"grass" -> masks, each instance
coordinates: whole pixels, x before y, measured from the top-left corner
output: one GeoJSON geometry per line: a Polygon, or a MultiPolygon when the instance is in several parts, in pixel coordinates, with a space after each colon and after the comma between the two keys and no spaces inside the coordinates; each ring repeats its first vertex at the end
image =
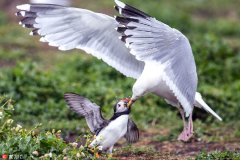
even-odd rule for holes
{"type": "MultiPolygon", "coordinates": [[[[28,37],[28,31],[22,28],[14,21],[8,21],[8,17],[4,12],[0,12],[0,65],[1,69],[0,74],[0,95],[7,95],[15,100],[16,108],[14,112],[14,120],[30,128],[38,123],[42,123],[42,129],[50,130],[53,128],[63,130],[63,134],[68,135],[70,131],[79,134],[88,131],[85,121],[81,119],[75,114],[68,109],[63,99],[64,92],[75,92],[87,97],[102,107],[104,116],[109,118],[112,113],[112,107],[119,98],[131,96],[131,90],[134,80],[125,77],[99,60],[87,55],[82,51],[76,50],[70,51],[63,54],[55,49],[40,43],[37,38],[28,37]]],[[[224,121],[220,123],[211,116],[205,113],[196,108],[194,114],[195,135],[197,141],[209,143],[214,142],[223,142],[238,141],[240,138],[239,128],[240,100],[240,76],[239,72],[240,64],[240,45],[239,1],[235,0],[213,0],[209,1],[201,0],[188,1],[166,0],[157,1],[151,0],[146,3],[142,3],[138,0],[125,0],[130,4],[134,5],[160,20],[182,31],[190,40],[198,69],[199,81],[198,89],[203,95],[206,101],[218,114],[222,116],[224,121]]],[[[176,109],[168,105],[162,100],[156,96],[152,95],[148,95],[137,102],[132,111],[132,116],[143,133],[147,133],[152,136],[144,137],[140,141],[148,140],[150,144],[157,143],[148,155],[154,154],[159,157],[157,145],[175,141],[182,128],[182,123],[176,109]]],[[[111,1],[101,2],[96,2],[92,0],[87,2],[83,1],[75,2],[75,6],[86,8],[111,15],[116,14],[113,9],[113,4],[111,1]]],[[[146,152],[146,144],[139,144],[129,150],[136,155],[140,152],[146,152]]],[[[211,156],[203,152],[198,157],[211,156]]],[[[223,152],[214,152],[213,155],[221,155],[223,152]]],[[[228,153],[233,154],[227,151],[222,154],[228,153]]],[[[128,153],[123,150],[123,154],[128,153]]]]}
{"type": "Polygon", "coordinates": [[[231,151],[227,151],[221,152],[217,151],[215,152],[210,153],[204,152],[203,152],[196,157],[196,160],[217,160],[215,159],[221,160],[225,160],[227,159],[232,160],[236,160],[240,159],[240,153],[238,152],[231,151]]]}

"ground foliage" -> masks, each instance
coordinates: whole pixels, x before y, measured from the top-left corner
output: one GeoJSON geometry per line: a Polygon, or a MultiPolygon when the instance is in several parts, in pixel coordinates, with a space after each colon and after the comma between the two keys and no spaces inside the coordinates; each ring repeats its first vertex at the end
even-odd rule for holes
{"type": "Polygon", "coordinates": [[[82,137],[71,143],[67,143],[62,139],[60,130],[56,131],[55,129],[48,131],[40,130],[39,128],[40,124],[31,129],[27,129],[20,125],[12,119],[13,115],[14,108],[12,99],[8,99],[4,97],[0,97],[0,127],[1,125],[0,132],[0,155],[7,154],[10,159],[65,159],[63,160],[72,159],[97,159],[96,153],[100,151],[96,148],[90,150],[88,146],[94,137],[90,134],[82,135],[82,137]],[[83,137],[86,143],[81,145],[83,137]]]}

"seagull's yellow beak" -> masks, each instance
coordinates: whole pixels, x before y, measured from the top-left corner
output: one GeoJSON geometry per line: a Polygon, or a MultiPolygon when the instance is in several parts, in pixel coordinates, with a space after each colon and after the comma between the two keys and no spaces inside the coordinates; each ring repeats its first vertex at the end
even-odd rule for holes
{"type": "Polygon", "coordinates": [[[129,110],[134,102],[132,99],[130,99],[127,105],[128,109],[129,107],[129,110]]]}

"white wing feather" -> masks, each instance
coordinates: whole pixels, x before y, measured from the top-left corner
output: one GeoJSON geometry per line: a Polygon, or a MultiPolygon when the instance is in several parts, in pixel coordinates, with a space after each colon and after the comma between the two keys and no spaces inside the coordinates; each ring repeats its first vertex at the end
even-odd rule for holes
{"type": "Polygon", "coordinates": [[[61,50],[70,50],[75,48],[83,50],[102,60],[126,76],[134,78],[138,78],[141,74],[143,70],[144,66],[144,62],[137,60],[133,55],[129,54],[129,49],[126,48],[124,43],[118,39],[120,35],[115,29],[118,25],[116,21],[112,18],[106,15],[98,13],[92,12],[88,10],[66,7],[56,5],[38,4],[25,4],[25,5],[16,6],[20,11],[16,14],[24,17],[21,22],[24,27],[31,28],[36,28],[31,33],[31,35],[39,35],[42,37],[39,41],[48,42],[50,46],[54,46],[59,48],[61,50]]]}

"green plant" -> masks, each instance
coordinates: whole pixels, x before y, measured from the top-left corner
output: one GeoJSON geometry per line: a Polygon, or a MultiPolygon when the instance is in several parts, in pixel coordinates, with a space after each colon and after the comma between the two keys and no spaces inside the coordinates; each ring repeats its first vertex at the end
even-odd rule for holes
{"type": "Polygon", "coordinates": [[[196,160],[239,160],[240,158],[240,153],[236,151],[227,151],[219,152],[221,151],[217,151],[210,153],[204,152],[200,153],[196,158],[196,160]]]}
{"type": "Polygon", "coordinates": [[[41,131],[39,128],[40,124],[31,129],[26,129],[20,125],[15,123],[13,119],[11,119],[14,108],[12,104],[12,100],[1,97],[0,98],[0,155],[7,154],[5,155],[11,156],[12,159],[16,158],[17,159],[50,159],[48,158],[57,159],[97,159],[96,154],[98,151],[98,147],[91,150],[88,147],[88,146],[93,138],[94,137],[90,134],[85,135],[75,142],[71,143],[66,143],[61,137],[61,131],[55,131],[54,129],[51,131],[41,131]],[[82,145],[82,138],[84,138],[86,142],[85,144],[78,147],[81,142],[82,145]]]}

